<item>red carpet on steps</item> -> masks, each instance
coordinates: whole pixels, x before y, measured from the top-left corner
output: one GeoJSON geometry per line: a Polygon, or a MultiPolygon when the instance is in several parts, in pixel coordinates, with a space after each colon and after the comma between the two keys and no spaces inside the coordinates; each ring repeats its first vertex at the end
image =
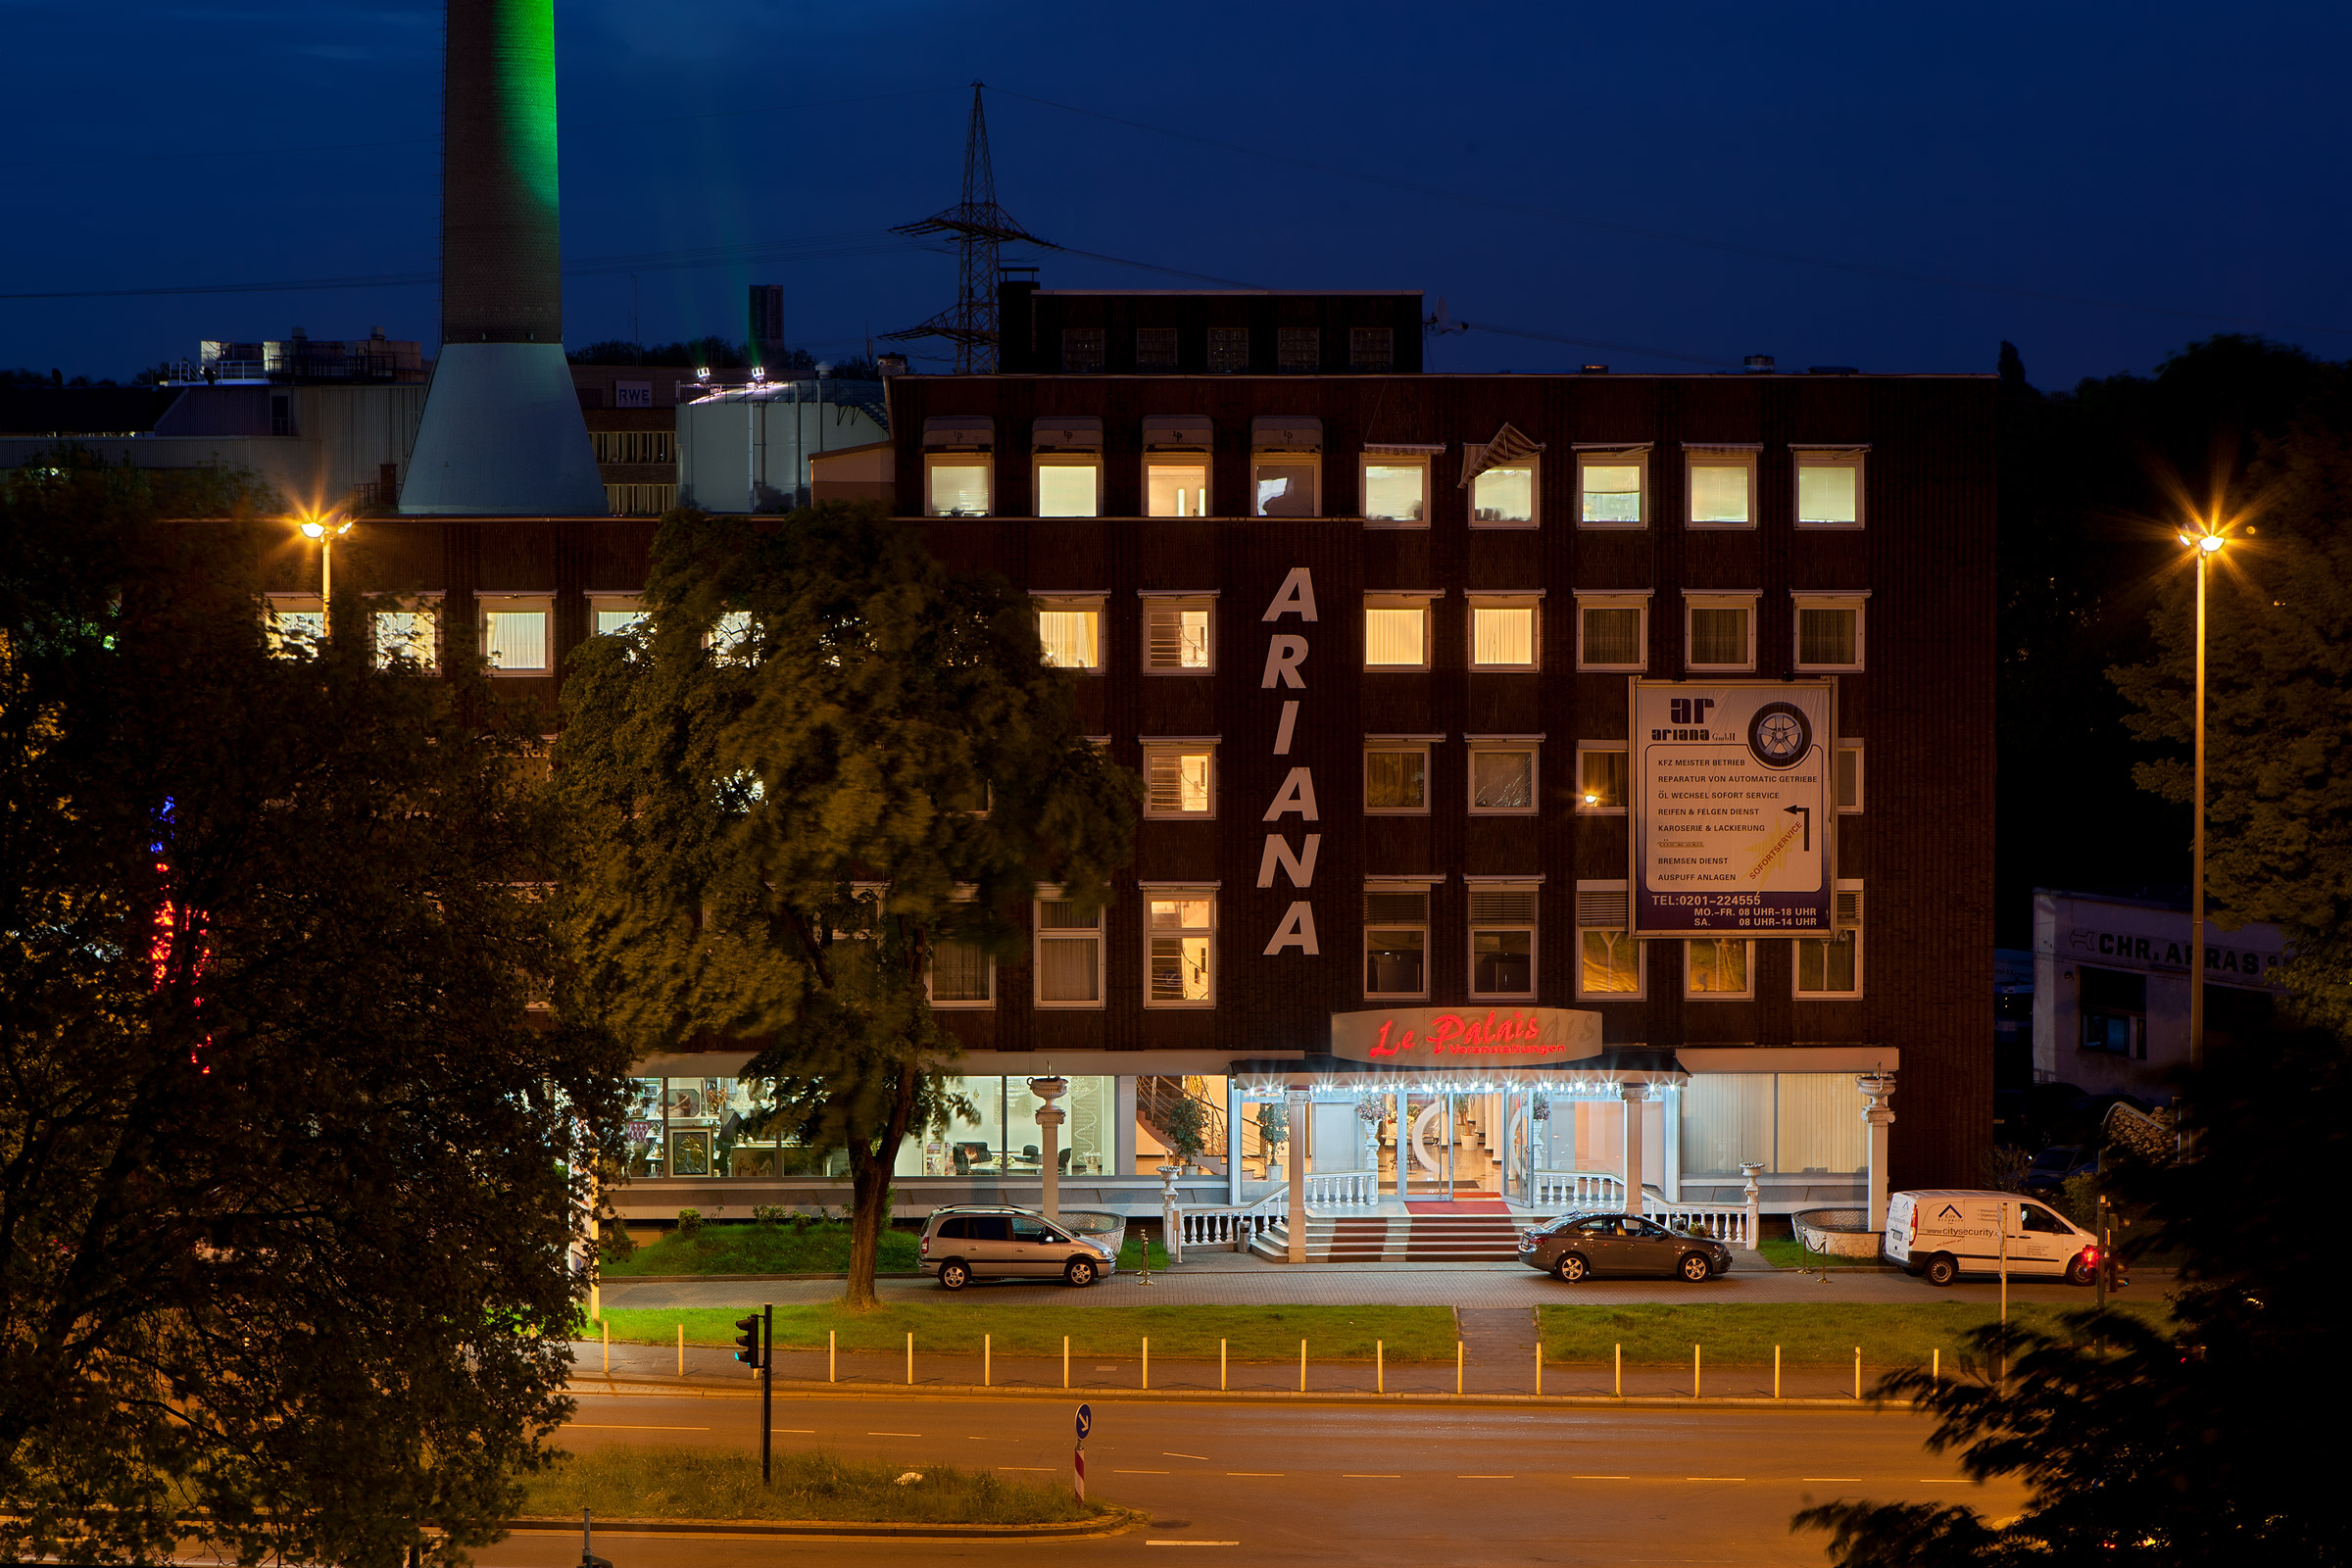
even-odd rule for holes
{"type": "Polygon", "coordinates": [[[1450,1201],[1441,1200],[1409,1200],[1403,1205],[1408,1213],[1419,1215],[1507,1215],[1512,1212],[1508,1204],[1498,1199],[1467,1199],[1450,1201]]]}

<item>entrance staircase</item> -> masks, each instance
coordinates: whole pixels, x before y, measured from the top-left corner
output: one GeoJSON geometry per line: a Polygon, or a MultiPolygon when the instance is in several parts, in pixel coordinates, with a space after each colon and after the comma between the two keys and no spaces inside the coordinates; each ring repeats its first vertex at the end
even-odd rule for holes
{"type": "MultiPolygon", "coordinates": [[[[1529,1217],[1491,1213],[1455,1215],[1404,1214],[1333,1217],[1309,1216],[1305,1223],[1306,1257],[1310,1262],[1478,1262],[1516,1261],[1518,1237],[1532,1221],[1529,1217]]],[[[1290,1250],[1287,1220],[1254,1236],[1250,1249],[1254,1255],[1273,1261],[1287,1261],[1290,1250]]]]}

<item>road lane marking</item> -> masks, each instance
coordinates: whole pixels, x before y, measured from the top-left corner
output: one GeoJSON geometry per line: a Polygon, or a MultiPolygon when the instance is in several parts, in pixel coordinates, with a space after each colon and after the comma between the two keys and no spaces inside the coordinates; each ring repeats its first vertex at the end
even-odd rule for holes
{"type": "Polygon", "coordinates": [[[1694,1482],[1743,1483],[1747,1478],[1707,1476],[1687,1476],[1686,1481],[1694,1482]]]}
{"type": "Polygon", "coordinates": [[[1515,1479],[1514,1475],[1487,1474],[1459,1474],[1456,1479],[1515,1479]]]}
{"type": "Polygon", "coordinates": [[[1940,1485],[1974,1485],[1978,1484],[1966,1478],[1919,1478],[1918,1484],[1940,1485]]]}
{"type": "Polygon", "coordinates": [[[1145,1541],[1146,1546],[1192,1546],[1200,1547],[1239,1546],[1240,1543],[1235,1541],[1150,1540],[1145,1541]]]}
{"type": "Polygon", "coordinates": [[[1400,1479],[1400,1475],[1390,1473],[1343,1473],[1341,1478],[1359,1479],[1400,1479]]]}
{"type": "Polygon", "coordinates": [[[1859,1484],[1863,1478],[1833,1477],[1806,1477],[1799,1478],[1802,1482],[1811,1483],[1852,1483],[1859,1484]]]}
{"type": "Polygon", "coordinates": [[[1025,1471],[1033,1471],[1043,1473],[1057,1473],[1057,1467],[997,1465],[993,1468],[1008,1470],[1025,1471]]]}
{"type": "Polygon", "coordinates": [[[903,1432],[869,1431],[864,1435],[873,1436],[889,1436],[905,1438],[919,1438],[924,1435],[918,1433],[903,1432]]]}
{"type": "Polygon", "coordinates": [[[567,1424],[574,1429],[595,1430],[646,1430],[706,1432],[713,1429],[706,1426],[681,1426],[651,1424],[599,1424],[574,1422],[567,1424]]]}
{"type": "Polygon", "coordinates": [[[1113,1469],[1112,1474],[1123,1474],[1167,1475],[1169,1471],[1152,1469],[1113,1469]]]}
{"type": "Polygon", "coordinates": [[[1281,1478],[1285,1473],[1279,1472],[1225,1472],[1228,1477],[1266,1477],[1281,1478]]]}
{"type": "Polygon", "coordinates": [[[777,1434],[792,1435],[814,1435],[816,1429],[780,1429],[771,1427],[770,1431],[777,1434]]]}
{"type": "Polygon", "coordinates": [[[1174,1457],[1179,1457],[1206,1462],[1209,1456],[1195,1455],[1163,1450],[1163,1456],[1174,1457]]]}
{"type": "Polygon", "coordinates": [[[1570,1479],[1627,1481],[1632,1478],[1628,1475],[1572,1475],[1570,1479]]]}

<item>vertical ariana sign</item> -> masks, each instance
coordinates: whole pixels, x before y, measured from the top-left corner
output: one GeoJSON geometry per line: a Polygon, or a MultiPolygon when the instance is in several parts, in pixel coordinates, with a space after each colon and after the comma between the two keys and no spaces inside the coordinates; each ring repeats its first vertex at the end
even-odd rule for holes
{"type": "MultiPolygon", "coordinates": [[[[1312,767],[1293,764],[1260,818],[1267,825],[1255,882],[1258,889],[1276,888],[1278,877],[1288,881],[1296,896],[1266,942],[1261,955],[1270,958],[1293,949],[1312,957],[1320,953],[1311,890],[1322,839],[1312,767]]],[[[1307,687],[1304,667],[1310,651],[1309,630],[1318,620],[1311,570],[1304,566],[1293,566],[1265,610],[1260,622],[1278,628],[1267,635],[1260,690],[1284,693],[1270,747],[1276,759],[1291,757],[1307,687]],[[1295,618],[1299,630],[1282,629],[1295,618]]]]}
{"type": "Polygon", "coordinates": [[[1831,784],[1835,753],[1833,689],[1828,681],[1702,683],[1635,681],[1631,701],[1631,920],[1636,937],[1677,937],[1698,932],[1820,934],[1833,930],[1835,802],[1831,784]]]}

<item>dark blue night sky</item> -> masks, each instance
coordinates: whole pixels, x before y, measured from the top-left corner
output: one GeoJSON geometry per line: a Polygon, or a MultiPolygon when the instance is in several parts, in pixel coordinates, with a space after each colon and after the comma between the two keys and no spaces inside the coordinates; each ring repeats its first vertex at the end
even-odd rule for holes
{"type": "MultiPolygon", "coordinates": [[[[628,337],[634,270],[646,341],[742,329],[745,282],[785,284],[790,340],[826,358],[950,303],[953,264],[883,232],[955,200],[970,80],[986,79],[1000,201],[1032,231],[1076,249],[1276,288],[1417,287],[1464,320],[1613,345],[1603,349],[1474,331],[1434,345],[1434,369],[1697,368],[1753,354],[1877,370],[1991,370],[2000,339],[2017,341],[2038,385],[2149,366],[2210,332],[2247,330],[2352,358],[2352,288],[2343,172],[2350,10],[2323,5],[1573,5],[1202,4],[1022,6],[902,0],[559,0],[567,340],[628,337]]],[[[0,0],[0,72],[10,105],[0,294],[429,274],[436,264],[439,6],[87,4],[0,0]]],[[[301,292],[0,300],[0,364],[122,378],[210,338],[436,336],[434,287],[380,282],[301,292]]],[[[1048,286],[1193,287],[1185,278],[1051,254],[1034,258],[1048,286]]]]}

